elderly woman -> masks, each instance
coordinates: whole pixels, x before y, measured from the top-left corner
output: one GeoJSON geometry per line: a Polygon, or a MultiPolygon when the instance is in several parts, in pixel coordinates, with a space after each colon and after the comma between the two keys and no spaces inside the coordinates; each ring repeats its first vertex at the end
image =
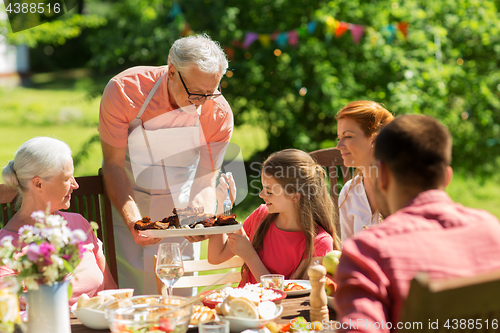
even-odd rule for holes
{"type": "MultiPolygon", "coordinates": [[[[68,222],[68,226],[71,230],[80,229],[87,233],[88,237],[83,246],[85,250],[82,260],[75,270],[76,274],[72,279],[73,293],[69,303],[71,305],[76,302],[79,296],[84,293],[91,297],[95,296],[100,290],[116,288],[117,286],[107,266],[102,249],[102,243],[94,234],[88,221],[80,214],[58,211],[62,209],[68,209],[70,205],[71,193],[79,187],[73,175],[74,170],[70,147],[65,143],[56,139],[45,137],[36,137],[23,144],[16,153],[14,160],[9,162],[3,170],[2,175],[5,183],[19,189],[18,202],[20,206],[18,211],[0,232],[0,239],[6,236],[12,236],[17,244],[18,230],[23,226],[36,224],[30,215],[35,211],[44,211],[50,206],[50,213],[60,215],[68,222]]],[[[0,269],[0,277],[15,273],[9,268],[3,265],[0,269]]]]}

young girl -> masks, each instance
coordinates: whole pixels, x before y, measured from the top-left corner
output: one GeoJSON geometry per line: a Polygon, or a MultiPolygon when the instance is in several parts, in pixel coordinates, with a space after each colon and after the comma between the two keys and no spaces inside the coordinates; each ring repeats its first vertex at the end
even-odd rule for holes
{"type": "Polygon", "coordinates": [[[378,223],[381,219],[375,199],[375,194],[371,179],[376,176],[376,169],[372,164],[373,160],[374,142],[376,137],[383,127],[394,119],[391,113],[379,104],[372,101],[355,101],[348,104],[337,113],[336,118],[338,122],[337,132],[339,140],[337,146],[341,153],[346,166],[357,168],[355,177],[344,185],[339,195],[339,213],[341,229],[341,237],[343,241],[362,229],[378,223]]]}
{"type": "MultiPolygon", "coordinates": [[[[213,264],[221,263],[236,255],[240,256],[245,263],[242,269],[242,280],[240,284],[259,282],[261,275],[273,273],[285,275],[285,279],[308,279],[307,268],[316,260],[321,260],[326,253],[339,248],[338,238],[335,234],[333,204],[325,182],[325,171],[305,152],[294,149],[288,149],[273,154],[264,162],[261,177],[263,188],[259,195],[265,203],[256,209],[245,221],[242,229],[235,233],[209,236],[208,261],[213,264]]],[[[226,182],[221,182],[226,187],[226,182]]]]}

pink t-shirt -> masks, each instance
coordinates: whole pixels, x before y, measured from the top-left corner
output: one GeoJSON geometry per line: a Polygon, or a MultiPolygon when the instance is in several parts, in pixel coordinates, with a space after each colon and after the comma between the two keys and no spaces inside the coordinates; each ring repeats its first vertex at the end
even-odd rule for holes
{"type": "MultiPolygon", "coordinates": [[[[69,301],[70,306],[76,302],[81,294],[85,293],[90,297],[96,296],[98,292],[104,289],[104,276],[97,263],[98,260],[104,255],[102,249],[102,242],[97,238],[92,230],[88,221],[80,214],[64,212],[57,212],[65,218],[68,223],[68,228],[72,230],[80,229],[87,233],[87,239],[84,243],[85,252],[81,261],[75,270],[75,275],[71,281],[73,288],[73,293],[69,301]]],[[[16,245],[19,238],[18,232],[12,232],[2,229],[0,232],[0,239],[9,235],[14,237],[13,244],[16,245]]],[[[0,277],[15,274],[13,270],[5,266],[0,266],[0,277]]]]}
{"type": "MultiPolygon", "coordinates": [[[[306,248],[306,240],[302,231],[292,232],[284,231],[277,228],[274,222],[273,222],[266,233],[262,249],[258,254],[262,262],[271,274],[281,274],[285,276],[285,279],[289,279],[300,263],[304,252],[306,248]]],[[[245,221],[243,227],[250,240],[252,240],[259,225],[269,213],[266,205],[262,203],[245,221]]],[[[322,227],[318,226],[318,233],[314,240],[314,250],[313,257],[321,257],[333,250],[333,238],[322,227]]],[[[254,284],[258,282],[253,275],[249,273],[248,281],[241,281],[240,285],[250,282],[254,284]]]]}
{"type": "MultiPolygon", "coordinates": [[[[167,88],[168,77],[166,73],[169,66],[153,67],[140,66],[125,70],[111,79],[105,88],[100,104],[99,127],[100,139],[112,146],[119,148],[125,148],[127,144],[129,124],[138,114],[144,102],[157,80],[164,74],[162,81],[141,118],[144,123],[154,118],[166,114],[160,118],[164,128],[170,128],[194,126],[199,117],[174,109],[170,103],[167,88]]],[[[200,140],[202,144],[214,142],[229,142],[233,131],[233,115],[230,107],[224,97],[221,96],[212,100],[206,100],[201,110],[201,114],[199,118],[202,129],[203,135],[200,134],[200,140]]]]}

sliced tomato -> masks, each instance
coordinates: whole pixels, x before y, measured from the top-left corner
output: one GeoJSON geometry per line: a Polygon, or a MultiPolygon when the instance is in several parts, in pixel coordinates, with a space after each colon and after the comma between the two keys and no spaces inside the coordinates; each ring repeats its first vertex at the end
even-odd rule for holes
{"type": "Polygon", "coordinates": [[[297,284],[295,285],[294,286],[290,288],[290,291],[298,290],[302,290],[306,289],[302,286],[297,284]]]}
{"type": "Polygon", "coordinates": [[[175,326],[172,323],[168,318],[161,318],[160,321],[159,329],[165,332],[172,332],[175,330],[175,326]]]}

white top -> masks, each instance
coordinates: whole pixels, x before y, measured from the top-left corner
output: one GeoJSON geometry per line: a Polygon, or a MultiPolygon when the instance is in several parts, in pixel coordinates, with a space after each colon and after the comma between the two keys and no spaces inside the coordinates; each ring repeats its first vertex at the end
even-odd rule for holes
{"type": "Polygon", "coordinates": [[[339,214],[341,229],[341,241],[343,242],[354,234],[366,227],[379,223],[381,219],[379,212],[377,211],[373,214],[370,207],[363,183],[363,179],[359,174],[346,183],[343,187],[339,195],[339,214]]]}

